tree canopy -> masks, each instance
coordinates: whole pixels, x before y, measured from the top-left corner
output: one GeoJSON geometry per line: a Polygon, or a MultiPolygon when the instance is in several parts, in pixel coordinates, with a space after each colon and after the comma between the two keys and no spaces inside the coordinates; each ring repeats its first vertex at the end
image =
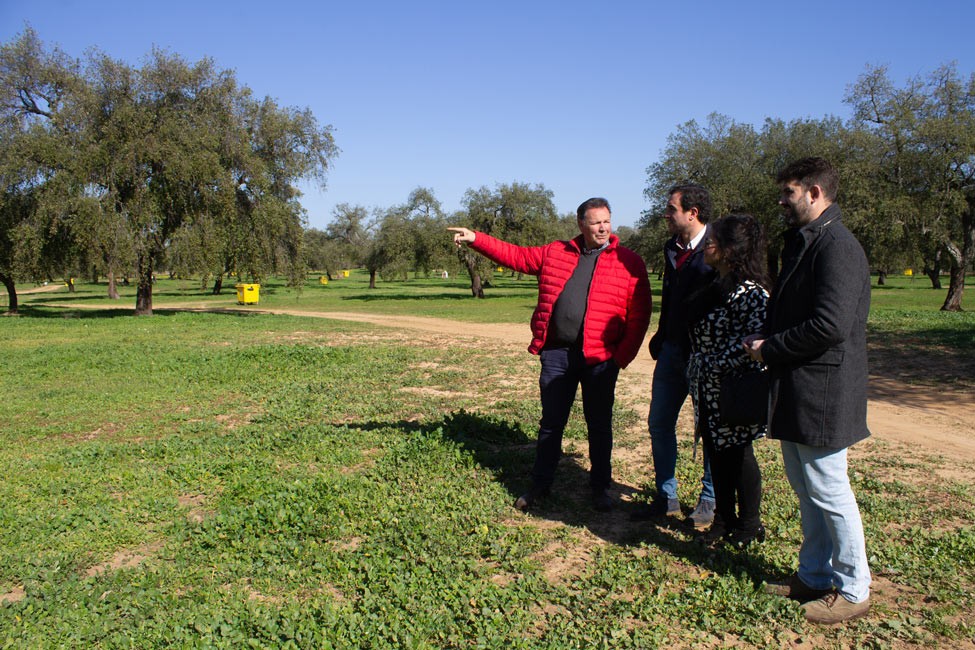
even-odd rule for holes
{"type": "MultiPolygon", "coordinates": [[[[477,189],[468,189],[463,198],[464,211],[456,217],[455,223],[522,246],[541,245],[559,237],[565,230],[553,202],[553,193],[541,184],[531,185],[517,181],[510,184],[497,184],[493,190],[483,186],[477,189]]],[[[457,253],[458,257],[471,278],[471,290],[473,297],[484,298],[484,286],[493,276],[494,265],[484,257],[463,246],[457,253]]]]}
{"type": "Polygon", "coordinates": [[[193,63],[155,48],[139,69],[92,49],[82,65],[55,49],[47,50],[30,29],[0,50],[0,133],[4,152],[0,167],[4,189],[0,210],[5,236],[0,237],[0,277],[12,297],[18,280],[37,278],[61,266],[69,273],[89,264],[100,268],[110,279],[110,296],[116,274],[134,271],[138,282],[136,314],[152,313],[152,277],[165,257],[172,268],[219,278],[231,273],[258,281],[269,272],[286,273],[296,285],[304,279],[302,245],[305,217],[296,184],[304,178],[324,184],[331,162],[338,154],[329,125],[322,127],[308,109],[283,108],[270,98],[255,99],[248,88],[239,84],[233,72],[218,69],[209,58],[193,63]]]}
{"type": "Polygon", "coordinates": [[[697,182],[711,191],[715,217],[733,212],[747,212],[759,218],[768,228],[770,269],[775,272],[781,230],[775,176],[787,163],[814,154],[832,160],[841,177],[839,198],[848,225],[861,241],[873,267],[882,277],[892,269],[923,266],[937,288],[944,263],[950,267],[950,285],[943,310],[960,310],[965,273],[975,259],[975,74],[963,80],[954,66],[946,66],[925,77],[911,79],[902,87],[894,86],[883,67],[869,68],[848,90],[846,98],[855,115],[846,123],[833,116],[787,122],[769,117],[759,129],[718,114],[711,114],[703,126],[692,120],[680,126],[669,138],[660,158],[648,167],[645,193],[653,206],[644,216],[632,241],[652,267],[658,264],[665,228],[655,216],[661,213],[669,187],[682,182],[697,182]]]}

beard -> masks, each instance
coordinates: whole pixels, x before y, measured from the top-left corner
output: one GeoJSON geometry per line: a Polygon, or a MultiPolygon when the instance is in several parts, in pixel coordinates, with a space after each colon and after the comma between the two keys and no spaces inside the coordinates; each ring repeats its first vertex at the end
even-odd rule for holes
{"type": "Polygon", "coordinates": [[[798,206],[794,204],[782,206],[782,211],[781,218],[787,227],[801,227],[811,220],[807,218],[809,206],[798,206]]]}
{"type": "Polygon", "coordinates": [[[790,207],[785,207],[780,216],[786,226],[791,228],[799,225],[798,221],[798,217],[794,209],[790,207]]]}

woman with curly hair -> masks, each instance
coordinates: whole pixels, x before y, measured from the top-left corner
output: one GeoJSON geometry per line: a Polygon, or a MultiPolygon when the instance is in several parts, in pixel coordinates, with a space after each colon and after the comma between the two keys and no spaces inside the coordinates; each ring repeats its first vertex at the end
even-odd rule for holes
{"type": "Polygon", "coordinates": [[[722,416],[719,396],[722,378],[729,374],[763,369],[762,364],[752,360],[742,344],[745,336],[762,329],[765,319],[770,284],[766,270],[766,241],[762,225],[750,215],[731,214],[715,221],[704,245],[704,261],[719,272],[713,283],[689,297],[686,304],[692,349],[688,365],[688,380],[695,410],[696,434],[703,439],[710,461],[716,500],[716,516],[710,528],[698,539],[708,546],[723,541],[741,547],[765,538],[765,530],[760,519],[761,474],[751,443],[766,434],[766,424],[729,424],[722,416]]]}

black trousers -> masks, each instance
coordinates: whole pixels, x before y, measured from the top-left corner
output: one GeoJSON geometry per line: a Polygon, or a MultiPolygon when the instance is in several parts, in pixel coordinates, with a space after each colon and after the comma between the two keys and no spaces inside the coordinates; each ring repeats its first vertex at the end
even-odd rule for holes
{"type": "Polygon", "coordinates": [[[607,489],[611,483],[611,455],[613,443],[612,418],[616,385],[619,369],[613,359],[591,366],[587,365],[580,348],[542,349],[541,358],[540,388],[542,411],[532,478],[534,487],[546,489],[551,487],[560,457],[564,430],[578,389],[581,385],[584,418],[587,424],[591,465],[590,479],[593,490],[607,489]]]}
{"type": "Polygon", "coordinates": [[[715,509],[728,531],[739,530],[749,533],[756,532],[761,525],[760,512],[762,489],[761,473],[754,452],[752,443],[721,449],[715,449],[710,433],[704,433],[703,440],[709,454],[713,484],[715,493],[715,509]]]}

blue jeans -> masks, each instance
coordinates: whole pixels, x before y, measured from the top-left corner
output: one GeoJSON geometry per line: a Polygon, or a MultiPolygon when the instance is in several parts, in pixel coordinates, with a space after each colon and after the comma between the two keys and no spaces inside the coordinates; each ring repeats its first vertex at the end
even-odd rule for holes
{"type": "MultiPolygon", "coordinates": [[[[686,371],[687,361],[679,346],[666,342],[662,346],[655,365],[652,382],[652,392],[648,420],[648,424],[651,440],[656,489],[658,498],[677,499],[677,481],[675,475],[678,449],[676,431],[676,425],[679,413],[689,393],[686,371]]],[[[708,456],[706,449],[703,455],[703,470],[701,500],[715,501],[708,456]]]]}
{"type": "Polygon", "coordinates": [[[815,589],[835,588],[843,597],[852,602],[861,602],[868,597],[871,578],[866,554],[862,520],[847,474],[847,451],[814,447],[781,440],[785,473],[799,500],[803,538],[799,553],[798,576],[806,585],[815,589]]]}
{"type": "Polygon", "coordinates": [[[532,473],[533,487],[546,490],[551,487],[561,452],[563,434],[578,388],[581,384],[584,416],[587,424],[591,466],[590,483],[593,490],[605,489],[611,485],[612,415],[619,367],[613,359],[592,366],[587,365],[580,349],[555,348],[541,351],[541,371],[539,381],[542,409],[536,452],[536,459],[532,473]]]}

